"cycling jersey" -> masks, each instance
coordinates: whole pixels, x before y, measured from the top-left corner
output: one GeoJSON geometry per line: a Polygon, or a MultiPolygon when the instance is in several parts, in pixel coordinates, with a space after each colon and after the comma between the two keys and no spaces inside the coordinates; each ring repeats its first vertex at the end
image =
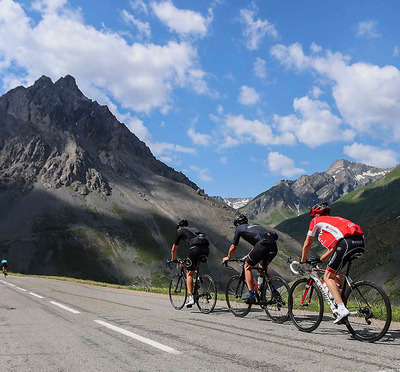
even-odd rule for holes
{"type": "Polygon", "coordinates": [[[241,224],[236,227],[235,233],[232,244],[237,246],[241,237],[250,244],[254,246],[258,243],[270,243],[275,242],[278,238],[277,234],[273,232],[268,230],[262,226],[258,225],[245,224],[241,224]]]}
{"type": "Polygon", "coordinates": [[[361,228],[356,224],[346,219],[340,217],[324,216],[319,216],[312,219],[309,228],[307,235],[314,237],[318,232],[319,234],[318,239],[323,246],[327,249],[331,249],[334,248],[339,240],[345,237],[356,236],[362,236],[363,232],[361,228]]]}
{"type": "Polygon", "coordinates": [[[203,235],[198,228],[194,227],[187,227],[181,229],[177,231],[176,237],[174,243],[174,245],[178,245],[181,239],[190,247],[195,246],[205,245],[208,246],[209,244],[208,240],[204,237],[204,233],[203,235]]]}

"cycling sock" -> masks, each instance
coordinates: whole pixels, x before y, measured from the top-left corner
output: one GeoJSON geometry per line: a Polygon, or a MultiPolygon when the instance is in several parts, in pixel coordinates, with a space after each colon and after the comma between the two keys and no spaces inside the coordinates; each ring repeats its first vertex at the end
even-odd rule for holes
{"type": "Polygon", "coordinates": [[[254,298],[255,294],[254,290],[249,290],[249,298],[254,298]]]}

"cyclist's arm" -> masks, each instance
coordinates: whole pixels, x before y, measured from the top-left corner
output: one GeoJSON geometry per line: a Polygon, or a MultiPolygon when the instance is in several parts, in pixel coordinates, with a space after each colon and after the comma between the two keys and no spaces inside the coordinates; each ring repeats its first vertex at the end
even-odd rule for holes
{"type": "Polygon", "coordinates": [[[303,245],[302,251],[302,255],[301,262],[303,263],[305,262],[307,257],[310,252],[314,237],[310,235],[307,235],[306,239],[303,245]]]}
{"type": "Polygon", "coordinates": [[[173,244],[172,246],[171,253],[171,258],[173,261],[176,260],[177,254],[178,245],[173,244]]]}
{"type": "Polygon", "coordinates": [[[232,258],[237,248],[237,245],[234,245],[232,244],[229,249],[228,254],[227,256],[223,258],[222,263],[224,263],[231,258],[232,258]]]}
{"type": "Polygon", "coordinates": [[[327,250],[320,258],[321,261],[323,261],[328,258],[332,255],[336,248],[335,246],[335,248],[327,250]]]}

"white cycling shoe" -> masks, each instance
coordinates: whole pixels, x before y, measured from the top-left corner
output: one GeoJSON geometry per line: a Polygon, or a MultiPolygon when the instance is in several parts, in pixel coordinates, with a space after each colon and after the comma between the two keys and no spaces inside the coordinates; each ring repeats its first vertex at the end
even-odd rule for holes
{"type": "Polygon", "coordinates": [[[189,297],[188,301],[185,306],[188,307],[192,307],[192,306],[194,303],[194,297],[189,295],[189,297]]]}
{"type": "Polygon", "coordinates": [[[341,309],[338,308],[338,313],[337,318],[334,320],[334,324],[337,324],[343,319],[349,315],[350,315],[350,311],[345,307],[341,309]]]}

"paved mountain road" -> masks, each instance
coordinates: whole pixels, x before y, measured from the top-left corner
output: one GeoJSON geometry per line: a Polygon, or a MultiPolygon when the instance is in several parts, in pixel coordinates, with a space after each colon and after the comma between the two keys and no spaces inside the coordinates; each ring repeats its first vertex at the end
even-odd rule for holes
{"type": "Polygon", "coordinates": [[[393,324],[387,336],[377,343],[371,344],[352,340],[345,326],[333,326],[332,320],[324,321],[316,331],[310,334],[299,332],[290,321],[282,325],[272,323],[263,312],[254,309],[246,318],[236,318],[228,311],[224,302],[219,303],[214,313],[208,315],[202,314],[195,308],[176,311],[170,305],[168,296],[86,285],[41,278],[10,276],[0,282],[0,330],[1,334],[0,355],[1,366],[8,371],[97,371],[255,371],[315,371],[332,370],[353,371],[400,371],[400,323],[393,324]]]}

